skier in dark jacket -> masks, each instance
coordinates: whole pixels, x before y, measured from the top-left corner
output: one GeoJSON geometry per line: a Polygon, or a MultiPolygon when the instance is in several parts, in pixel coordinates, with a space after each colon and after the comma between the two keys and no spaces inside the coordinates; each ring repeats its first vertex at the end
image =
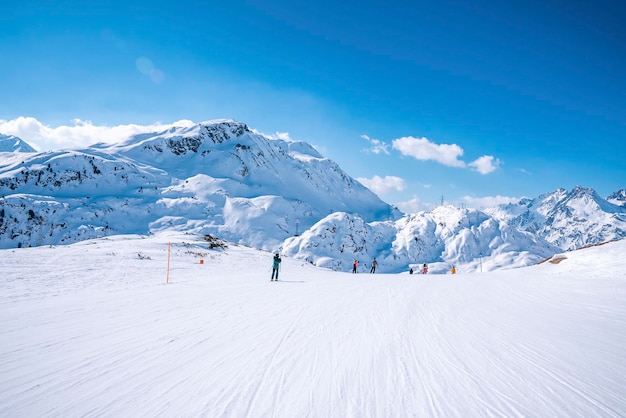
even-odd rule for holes
{"type": "Polygon", "coordinates": [[[279,269],[281,261],[281,259],[278,253],[276,253],[273,259],[272,273],[271,280],[272,281],[278,281],[279,269]]]}
{"type": "Polygon", "coordinates": [[[371,265],[370,273],[374,274],[378,263],[376,259],[377,258],[374,258],[371,264],[371,265]]]}

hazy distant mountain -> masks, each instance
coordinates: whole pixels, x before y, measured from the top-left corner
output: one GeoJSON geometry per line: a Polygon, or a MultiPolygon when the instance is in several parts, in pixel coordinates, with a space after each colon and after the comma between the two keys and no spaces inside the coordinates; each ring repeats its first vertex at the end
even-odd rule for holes
{"type": "Polygon", "coordinates": [[[5,135],[0,133],[0,152],[36,152],[36,150],[27,143],[21,139],[15,136],[11,135],[5,135]]]}
{"type": "Polygon", "coordinates": [[[622,206],[622,207],[626,206],[626,189],[622,189],[615,192],[608,196],[606,200],[609,202],[618,206],[622,206]]]}
{"type": "MultiPolygon", "coordinates": [[[[534,199],[523,199],[517,204],[502,205],[485,211],[495,217],[541,237],[564,250],[570,250],[589,245],[626,237],[626,207],[617,205],[602,198],[592,189],[577,186],[571,192],[562,188],[534,199]]],[[[621,195],[618,191],[611,200],[618,201],[621,195]]]]}

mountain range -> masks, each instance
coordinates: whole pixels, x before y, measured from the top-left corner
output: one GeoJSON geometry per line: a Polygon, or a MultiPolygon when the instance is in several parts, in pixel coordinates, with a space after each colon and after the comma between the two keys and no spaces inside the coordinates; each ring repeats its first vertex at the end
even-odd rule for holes
{"type": "Polygon", "coordinates": [[[65,244],[91,238],[119,234],[145,234],[170,229],[214,236],[235,243],[277,252],[335,270],[349,270],[353,260],[361,261],[361,270],[367,269],[372,259],[377,258],[380,272],[398,272],[429,262],[431,272],[445,272],[453,265],[466,271],[491,270],[529,265],[563,251],[626,237],[626,190],[622,189],[603,199],[592,189],[577,187],[570,191],[562,189],[534,198],[482,210],[442,206],[428,212],[405,214],[381,199],[305,142],[269,138],[232,119],[202,122],[192,127],[177,127],[161,132],[142,133],[115,144],[100,143],[85,148],[48,152],[37,152],[22,140],[12,136],[0,136],[0,248],[65,244]]]}

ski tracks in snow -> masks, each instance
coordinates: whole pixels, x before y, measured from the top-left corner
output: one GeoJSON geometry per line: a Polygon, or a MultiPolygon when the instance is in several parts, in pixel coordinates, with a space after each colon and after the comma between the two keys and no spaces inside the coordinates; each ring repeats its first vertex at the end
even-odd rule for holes
{"type": "Polygon", "coordinates": [[[256,402],[260,392],[263,391],[274,394],[274,401],[271,410],[275,410],[278,403],[281,397],[281,388],[284,384],[284,371],[282,367],[275,367],[274,365],[279,362],[283,356],[280,352],[287,340],[293,336],[294,330],[301,327],[302,323],[302,319],[307,310],[307,306],[303,306],[293,321],[289,324],[281,339],[265,360],[261,362],[262,376],[256,381],[252,381],[252,394],[245,416],[250,417],[257,416],[258,412],[256,406],[256,402]],[[268,375],[274,378],[270,379],[268,384],[268,375]],[[275,378],[278,373],[278,379],[275,378]]]}
{"type": "Polygon", "coordinates": [[[605,417],[626,416],[626,405],[622,392],[626,384],[626,363],[622,352],[626,342],[626,277],[600,272],[590,282],[576,277],[540,275],[541,269],[562,269],[562,265],[523,270],[537,273],[536,279],[515,271],[472,275],[376,275],[327,272],[285,257],[279,282],[269,283],[271,255],[237,247],[213,254],[200,266],[195,249],[181,242],[174,245],[171,282],[165,285],[166,242],[140,239],[91,242],[66,247],[27,249],[21,253],[38,257],[27,269],[13,252],[5,251],[0,297],[0,416],[70,416],[339,417],[598,416],[605,417]]]}

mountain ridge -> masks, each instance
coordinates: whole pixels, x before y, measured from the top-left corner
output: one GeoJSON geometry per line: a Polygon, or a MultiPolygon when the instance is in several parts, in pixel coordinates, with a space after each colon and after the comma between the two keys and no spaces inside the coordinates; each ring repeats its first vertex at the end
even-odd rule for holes
{"type": "Polygon", "coordinates": [[[499,219],[504,220],[521,229],[538,235],[564,250],[571,250],[592,244],[626,238],[626,207],[617,205],[599,196],[595,190],[577,186],[570,191],[563,189],[558,189],[553,192],[544,194],[534,199],[525,199],[516,204],[501,205],[486,212],[499,219]]]}
{"type": "Polygon", "coordinates": [[[99,236],[130,233],[146,234],[167,229],[214,235],[226,240],[271,251],[282,251],[288,256],[302,259],[323,267],[346,270],[356,257],[365,265],[377,256],[381,271],[401,271],[425,262],[430,263],[432,272],[446,272],[453,264],[471,271],[517,267],[537,262],[559,251],[626,237],[626,192],[622,189],[603,199],[594,190],[578,186],[572,190],[558,189],[535,198],[522,198],[518,202],[481,210],[440,207],[428,212],[404,214],[383,201],[306,142],[269,138],[253,131],[245,124],[228,118],[160,131],[137,134],[115,144],[99,143],[86,148],[40,153],[4,152],[0,161],[0,248],[69,243],[99,236]]]}
{"type": "Polygon", "coordinates": [[[80,237],[98,236],[103,233],[148,233],[153,230],[171,228],[218,235],[228,240],[262,248],[274,248],[299,228],[305,229],[334,209],[358,214],[370,222],[397,213],[363,185],[350,177],[334,162],[323,157],[311,147],[303,143],[271,139],[250,131],[245,124],[232,121],[219,121],[187,127],[177,127],[158,133],[147,133],[133,136],[117,144],[99,144],[87,148],[26,155],[14,153],[5,156],[0,164],[0,191],[4,196],[0,203],[4,210],[0,243],[3,247],[39,245],[62,242],[72,242],[72,230],[91,231],[80,237]],[[48,202],[55,202],[55,209],[24,218],[24,209],[41,210],[41,195],[48,202]],[[56,229],[48,232],[48,224],[66,229],[61,237],[56,229]],[[263,234],[268,224],[273,224],[273,232],[263,234]]]}
{"type": "Polygon", "coordinates": [[[7,135],[0,133],[0,152],[37,152],[31,145],[19,138],[13,135],[7,135]]]}

